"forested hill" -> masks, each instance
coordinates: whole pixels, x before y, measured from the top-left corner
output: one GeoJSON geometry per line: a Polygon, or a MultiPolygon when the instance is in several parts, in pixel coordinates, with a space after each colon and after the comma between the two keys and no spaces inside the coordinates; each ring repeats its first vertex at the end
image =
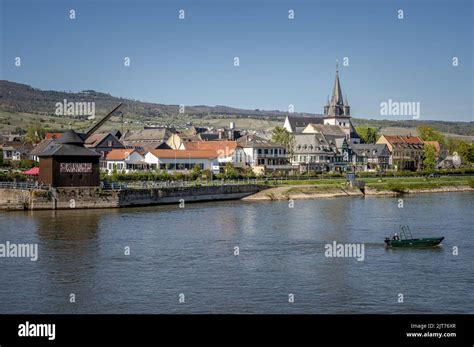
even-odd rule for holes
{"type": "MultiPolygon", "coordinates": [[[[80,92],[40,90],[27,85],[4,80],[0,80],[0,110],[3,114],[14,115],[20,113],[47,116],[54,115],[55,104],[64,100],[75,102],[80,101],[95,102],[95,111],[98,116],[104,115],[120,102],[124,102],[125,106],[122,109],[125,118],[132,120],[137,119],[144,121],[165,122],[171,118],[179,118],[179,105],[172,105],[144,102],[137,100],[122,98],[91,90],[87,90],[80,92]]],[[[282,121],[287,113],[275,110],[250,110],[217,105],[217,106],[196,105],[185,107],[185,115],[195,123],[199,124],[199,119],[220,118],[249,118],[268,121],[282,121]]],[[[413,129],[420,125],[427,125],[440,132],[470,136],[474,136],[474,122],[415,120],[375,120],[367,118],[353,118],[354,125],[372,126],[379,129],[390,128],[400,128],[413,129]]],[[[311,116],[311,113],[294,113],[301,116],[311,116]]],[[[14,116],[9,118],[14,120],[14,116]]]]}

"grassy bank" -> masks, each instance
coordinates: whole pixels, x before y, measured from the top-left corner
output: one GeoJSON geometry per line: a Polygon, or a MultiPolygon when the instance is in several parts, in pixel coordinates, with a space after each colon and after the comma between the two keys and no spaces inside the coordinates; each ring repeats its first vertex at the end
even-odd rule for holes
{"type": "MultiPolygon", "coordinates": [[[[282,183],[271,185],[271,188],[258,193],[245,200],[278,200],[319,198],[346,196],[361,196],[364,194],[359,188],[350,188],[346,183],[344,179],[333,179],[329,180],[305,181],[285,181],[282,183]]],[[[428,179],[429,178],[414,178],[400,177],[402,178],[380,179],[372,178],[364,179],[366,189],[365,190],[365,195],[388,195],[402,193],[427,192],[456,191],[462,191],[474,189],[474,178],[470,177],[444,177],[428,179]]]]}
{"type": "MultiPolygon", "coordinates": [[[[452,186],[468,186],[474,188],[474,177],[465,176],[463,177],[454,177],[449,177],[430,178],[418,177],[408,177],[386,178],[362,178],[361,181],[365,182],[366,187],[378,190],[386,190],[399,191],[411,189],[423,189],[438,188],[452,186]]],[[[346,188],[346,180],[341,178],[342,179],[325,179],[303,180],[294,180],[270,181],[266,183],[271,186],[278,186],[282,187],[287,186],[292,186],[294,191],[298,190],[298,186],[304,186],[306,190],[310,186],[315,189],[319,189],[322,191],[327,191],[336,188],[346,188]]]]}
{"type": "Polygon", "coordinates": [[[406,192],[412,190],[425,190],[442,188],[447,187],[457,187],[462,186],[474,188],[474,178],[468,177],[442,177],[431,179],[423,178],[403,178],[379,180],[366,180],[366,187],[380,191],[387,190],[397,192],[406,192]]]}

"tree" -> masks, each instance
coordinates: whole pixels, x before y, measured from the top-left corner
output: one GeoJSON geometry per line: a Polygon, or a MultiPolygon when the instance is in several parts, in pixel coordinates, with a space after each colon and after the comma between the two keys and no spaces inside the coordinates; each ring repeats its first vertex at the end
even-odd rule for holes
{"type": "Polygon", "coordinates": [[[370,144],[375,144],[378,139],[379,135],[378,134],[377,128],[364,126],[358,126],[360,127],[356,127],[356,131],[359,135],[363,143],[370,144]]]}
{"type": "Polygon", "coordinates": [[[45,138],[46,130],[39,122],[35,122],[29,126],[27,130],[27,132],[25,136],[25,140],[26,142],[30,142],[34,144],[38,143],[45,138]]]}
{"type": "Polygon", "coordinates": [[[231,162],[227,162],[224,168],[224,174],[225,178],[234,179],[239,177],[239,174],[231,162]]]}
{"type": "Polygon", "coordinates": [[[434,170],[436,166],[437,162],[437,154],[436,149],[434,145],[426,145],[424,146],[423,155],[424,156],[423,163],[424,169],[430,170],[434,170]]]}
{"type": "Polygon", "coordinates": [[[451,154],[456,150],[457,143],[458,145],[459,140],[456,140],[451,137],[448,137],[446,141],[446,149],[450,155],[451,154]]]}
{"type": "Polygon", "coordinates": [[[191,171],[190,175],[192,179],[196,179],[200,177],[202,171],[200,165],[196,163],[192,168],[191,171]]]}
{"type": "Polygon", "coordinates": [[[473,163],[474,161],[474,149],[473,144],[468,144],[467,142],[463,141],[459,140],[461,141],[458,141],[455,147],[455,151],[459,154],[463,163],[473,163]]]}
{"type": "Polygon", "coordinates": [[[421,125],[417,127],[417,131],[419,135],[420,138],[424,141],[437,141],[441,144],[445,144],[445,139],[444,135],[440,132],[435,130],[428,126],[422,125],[421,125]]]}
{"type": "Polygon", "coordinates": [[[293,156],[295,143],[295,136],[284,128],[279,126],[276,126],[272,131],[272,141],[273,141],[282,145],[286,147],[287,153],[291,156],[293,156]]]}
{"type": "Polygon", "coordinates": [[[196,163],[192,168],[192,173],[198,175],[198,177],[201,173],[201,167],[200,165],[196,163]]]}

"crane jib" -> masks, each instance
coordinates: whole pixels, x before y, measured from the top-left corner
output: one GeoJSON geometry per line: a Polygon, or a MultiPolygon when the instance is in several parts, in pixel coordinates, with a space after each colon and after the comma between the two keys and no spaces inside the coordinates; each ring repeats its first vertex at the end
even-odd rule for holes
{"type": "Polygon", "coordinates": [[[110,112],[105,116],[98,122],[89,130],[87,131],[86,135],[86,139],[92,135],[96,131],[111,117],[113,113],[119,109],[123,104],[124,103],[121,103],[110,112]]]}

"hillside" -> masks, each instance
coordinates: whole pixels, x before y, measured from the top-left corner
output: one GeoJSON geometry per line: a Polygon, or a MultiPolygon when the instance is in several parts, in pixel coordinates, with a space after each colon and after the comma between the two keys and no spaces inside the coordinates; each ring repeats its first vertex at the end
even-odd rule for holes
{"type": "MultiPolygon", "coordinates": [[[[81,129],[89,127],[94,121],[80,120],[65,116],[55,116],[55,104],[64,100],[75,102],[95,102],[95,110],[97,117],[103,116],[120,102],[126,104],[122,108],[124,123],[120,117],[114,117],[107,123],[106,128],[123,127],[127,129],[140,128],[146,125],[172,125],[177,127],[188,124],[208,125],[218,127],[228,125],[231,120],[239,127],[267,130],[282,122],[287,113],[279,111],[265,110],[248,110],[218,105],[214,106],[199,105],[191,106],[186,106],[184,114],[179,114],[179,105],[169,105],[152,103],[129,99],[116,97],[92,90],[87,90],[76,93],[64,91],[50,91],[37,89],[27,85],[4,80],[0,80],[0,132],[13,131],[18,128],[26,128],[33,120],[39,120],[46,128],[58,130],[70,127],[81,129]]],[[[404,120],[400,121],[354,118],[353,122],[355,126],[363,125],[377,127],[383,134],[392,129],[399,129],[407,133],[416,133],[416,126],[423,124],[442,132],[469,138],[474,135],[474,122],[459,122],[404,120]]],[[[295,115],[308,116],[313,115],[308,113],[299,113],[295,115]]]]}

